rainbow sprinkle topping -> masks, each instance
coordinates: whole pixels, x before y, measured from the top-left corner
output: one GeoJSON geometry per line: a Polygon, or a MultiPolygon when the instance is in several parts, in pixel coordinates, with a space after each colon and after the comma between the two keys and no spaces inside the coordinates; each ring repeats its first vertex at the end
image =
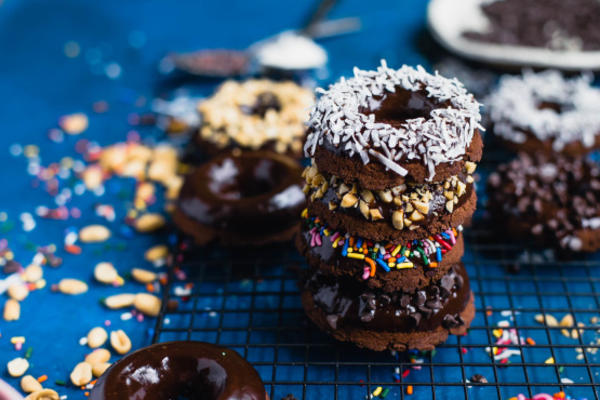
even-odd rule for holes
{"type": "Polygon", "coordinates": [[[327,237],[334,249],[341,249],[342,257],[361,260],[365,262],[362,278],[366,280],[375,275],[378,266],[386,272],[395,269],[415,268],[415,261],[420,260],[425,267],[436,268],[442,260],[443,255],[450,251],[456,243],[457,238],[463,227],[459,226],[421,240],[414,240],[404,243],[382,242],[375,242],[329,229],[325,222],[318,217],[310,217],[306,208],[301,215],[307,224],[309,229],[311,247],[319,247],[327,237]]]}

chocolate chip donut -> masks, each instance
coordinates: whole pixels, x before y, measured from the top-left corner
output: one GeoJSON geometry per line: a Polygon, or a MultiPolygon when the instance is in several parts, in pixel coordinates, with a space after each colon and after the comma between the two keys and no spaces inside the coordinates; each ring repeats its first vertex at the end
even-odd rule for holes
{"type": "Polygon", "coordinates": [[[180,341],[176,342],[158,343],[131,353],[110,367],[98,380],[90,394],[90,400],[140,400],[188,398],[214,400],[268,400],[264,386],[256,370],[236,352],[230,349],[203,342],[180,341]]]}
{"type": "Polygon", "coordinates": [[[429,349],[445,340],[449,333],[464,333],[474,316],[474,303],[464,268],[458,265],[464,250],[461,224],[469,221],[476,206],[473,174],[482,152],[479,105],[460,83],[407,66],[394,71],[384,63],[375,71],[355,70],[354,77],[339,82],[323,91],[311,113],[305,153],[313,162],[303,173],[308,200],[296,246],[306,258],[310,268],[303,284],[303,305],[308,316],[314,323],[337,339],[375,350],[394,349],[429,349]]]}
{"type": "Polygon", "coordinates": [[[299,215],[305,205],[305,201],[301,184],[301,170],[296,161],[286,156],[267,151],[252,151],[248,152],[221,154],[200,166],[185,178],[173,215],[174,222],[182,231],[194,238],[197,244],[202,245],[212,242],[218,242],[224,245],[259,245],[290,240],[297,231],[299,215]]]}
{"type": "Polygon", "coordinates": [[[495,134],[500,137],[509,148],[517,152],[526,152],[532,154],[542,152],[549,154],[556,152],[572,156],[580,156],[600,147],[600,113],[597,108],[600,103],[600,90],[591,86],[592,77],[587,75],[569,79],[564,78],[560,72],[551,70],[538,73],[527,71],[521,76],[502,76],[497,90],[487,98],[486,103],[489,109],[489,117],[495,134]]]}
{"type": "Polygon", "coordinates": [[[500,166],[488,179],[489,210],[494,218],[511,232],[519,237],[533,239],[534,243],[575,252],[591,252],[600,249],[600,169],[596,163],[585,159],[572,159],[561,156],[550,158],[542,154],[530,155],[522,153],[514,160],[500,166]]]}
{"type": "Polygon", "coordinates": [[[211,156],[220,152],[237,148],[244,150],[269,150],[296,158],[302,158],[302,145],[305,134],[304,124],[308,117],[308,110],[314,101],[314,96],[310,90],[301,87],[292,82],[276,82],[268,80],[250,80],[243,82],[229,81],[220,86],[213,96],[199,103],[198,109],[202,117],[202,124],[194,140],[203,151],[211,156]]]}

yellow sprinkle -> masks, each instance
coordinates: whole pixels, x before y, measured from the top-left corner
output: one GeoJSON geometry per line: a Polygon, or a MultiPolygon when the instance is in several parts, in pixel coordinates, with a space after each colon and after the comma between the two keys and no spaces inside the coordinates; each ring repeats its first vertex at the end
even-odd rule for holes
{"type": "Polygon", "coordinates": [[[375,397],[379,396],[381,393],[383,389],[381,386],[379,387],[378,387],[372,392],[372,396],[375,397]]]}
{"type": "Polygon", "coordinates": [[[405,258],[406,257],[409,257],[410,253],[409,249],[408,251],[407,249],[404,253],[405,258]]]}
{"type": "Polygon", "coordinates": [[[328,229],[324,229],[323,234],[324,232],[325,236],[330,236],[330,231],[328,229]]]}
{"type": "Polygon", "coordinates": [[[493,335],[497,338],[501,337],[503,332],[503,330],[501,329],[494,329],[493,331],[493,335]]]}
{"type": "Polygon", "coordinates": [[[348,249],[348,254],[347,256],[348,258],[361,259],[361,260],[365,259],[365,255],[364,254],[356,253],[352,253],[351,254],[350,249],[348,249]]]}
{"type": "Polygon", "coordinates": [[[342,237],[340,236],[338,236],[333,243],[332,247],[335,248],[337,248],[338,244],[338,243],[342,237]]]}
{"type": "Polygon", "coordinates": [[[552,357],[548,358],[547,361],[546,359],[544,363],[547,364],[554,364],[555,362],[554,358],[552,357]]]}
{"type": "Polygon", "coordinates": [[[302,211],[301,216],[303,218],[307,218],[308,214],[308,209],[306,208],[302,211]]]}
{"type": "Polygon", "coordinates": [[[397,255],[401,248],[401,245],[397,245],[391,253],[392,256],[395,257],[397,255]]]}
{"type": "Polygon", "coordinates": [[[404,262],[397,264],[397,268],[400,269],[413,268],[413,266],[414,266],[412,262],[404,262]]]}
{"type": "Polygon", "coordinates": [[[391,268],[393,268],[397,265],[394,263],[390,263],[387,265],[391,268]]]}
{"type": "Polygon", "coordinates": [[[14,336],[16,337],[11,337],[11,340],[10,340],[12,344],[23,343],[25,343],[25,337],[23,336],[14,336]]]}

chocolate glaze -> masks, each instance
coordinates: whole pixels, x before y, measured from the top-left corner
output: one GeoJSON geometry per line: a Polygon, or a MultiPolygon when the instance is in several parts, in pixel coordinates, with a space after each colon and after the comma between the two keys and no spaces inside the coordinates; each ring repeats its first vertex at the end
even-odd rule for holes
{"type": "Polygon", "coordinates": [[[279,232],[296,224],[305,202],[300,175],[301,170],[295,161],[282,155],[264,151],[245,152],[240,155],[222,154],[196,169],[193,173],[187,176],[179,196],[178,209],[188,217],[214,229],[223,230],[243,235],[262,235],[279,232]]]}
{"type": "Polygon", "coordinates": [[[139,350],[125,357],[110,367],[100,378],[89,395],[91,400],[173,400],[183,398],[205,400],[265,400],[267,396],[262,382],[256,370],[236,352],[230,349],[202,342],[182,341],[156,344],[139,350]]]}
{"type": "Polygon", "coordinates": [[[470,287],[468,277],[462,263],[454,266],[440,280],[421,290],[411,293],[398,292],[389,294],[374,290],[365,291],[364,285],[352,280],[336,278],[324,274],[318,270],[310,272],[304,283],[305,290],[312,292],[314,303],[328,315],[327,319],[332,329],[347,326],[360,326],[366,329],[398,332],[421,331],[433,330],[441,325],[449,329],[463,324],[460,314],[464,309],[470,298],[470,287]]]}

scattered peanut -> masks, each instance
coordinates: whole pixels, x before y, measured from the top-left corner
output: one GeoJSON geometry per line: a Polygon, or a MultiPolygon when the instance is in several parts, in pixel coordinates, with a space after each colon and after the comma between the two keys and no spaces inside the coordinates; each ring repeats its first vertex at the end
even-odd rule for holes
{"type": "Polygon", "coordinates": [[[150,262],[153,262],[164,258],[167,257],[168,253],[168,247],[165,245],[158,245],[148,249],[145,253],[145,259],[150,262]]]}
{"type": "Polygon", "coordinates": [[[125,354],[131,350],[132,345],[130,340],[126,333],[122,330],[118,330],[116,331],[112,331],[110,335],[110,341],[111,345],[116,352],[121,355],[125,354]]]}
{"type": "Polygon", "coordinates": [[[402,230],[404,227],[404,214],[402,210],[395,210],[392,216],[392,221],[394,228],[398,230],[402,230]]]}
{"type": "Polygon", "coordinates": [[[574,326],[574,319],[572,315],[570,314],[566,314],[562,319],[559,324],[562,327],[570,327],[574,326]]]}
{"type": "Polygon", "coordinates": [[[24,300],[28,295],[29,291],[26,285],[22,284],[13,284],[7,288],[7,293],[11,298],[15,300],[20,301],[24,300]]]}
{"type": "Polygon", "coordinates": [[[93,366],[97,364],[99,364],[108,362],[111,356],[110,351],[106,349],[102,348],[97,348],[85,357],[84,361],[93,366]]]}
{"type": "Polygon", "coordinates": [[[164,217],[160,214],[156,213],[147,213],[138,218],[135,222],[134,225],[137,231],[144,233],[156,231],[164,226],[166,222],[164,217]]]}
{"type": "Polygon", "coordinates": [[[76,135],[80,134],[85,131],[88,127],[89,122],[86,114],[82,113],[73,113],[75,114],[66,115],[60,118],[59,122],[59,126],[68,134],[72,135],[76,135]]]}
{"type": "Polygon", "coordinates": [[[58,284],[58,288],[61,293],[72,295],[78,295],[87,292],[89,286],[84,282],[80,280],[70,278],[66,278],[61,280],[58,284]]]}
{"type": "Polygon", "coordinates": [[[342,199],[341,204],[342,209],[343,208],[349,208],[355,206],[358,201],[358,199],[355,195],[351,193],[346,193],[342,199]]]}
{"type": "Polygon", "coordinates": [[[35,282],[39,280],[43,277],[43,272],[42,267],[36,264],[32,264],[25,268],[25,269],[21,277],[25,282],[35,282]]]}
{"type": "Polygon", "coordinates": [[[140,293],[135,296],[134,303],[134,307],[139,311],[147,315],[152,316],[156,316],[159,314],[161,306],[161,301],[158,297],[151,294],[145,293],[140,293]]]}
{"type": "Polygon", "coordinates": [[[26,375],[22,377],[20,384],[22,390],[26,393],[31,393],[35,392],[40,391],[43,389],[42,385],[31,375],[26,375]]]}
{"type": "Polygon", "coordinates": [[[111,365],[111,363],[105,362],[101,363],[93,364],[92,368],[92,372],[95,378],[96,377],[100,377],[111,365]]]}
{"type": "Polygon", "coordinates": [[[4,308],[3,317],[5,321],[14,321],[19,320],[20,316],[20,306],[19,302],[13,299],[8,299],[5,304],[4,308]]]}
{"type": "Polygon", "coordinates": [[[71,382],[76,386],[83,386],[88,384],[92,379],[92,366],[85,361],[77,364],[73,370],[70,375],[71,382]]]}
{"type": "Polygon", "coordinates": [[[59,400],[60,398],[57,392],[51,389],[42,389],[42,390],[34,392],[29,395],[24,399],[26,400],[59,400]]]}
{"type": "Polygon", "coordinates": [[[111,309],[118,309],[128,307],[133,305],[136,296],[133,294],[124,293],[107,297],[104,302],[107,307],[111,309]]]}
{"type": "Polygon", "coordinates": [[[93,165],[86,168],[82,174],[82,178],[85,185],[88,190],[93,190],[101,186],[103,182],[103,172],[101,168],[97,165],[93,165]]]}
{"type": "Polygon", "coordinates": [[[157,278],[157,274],[151,271],[146,270],[144,269],[134,268],[131,272],[133,278],[137,281],[141,283],[149,283],[154,282],[157,278]]]}
{"type": "Polygon", "coordinates": [[[108,284],[112,284],[116,282],[120,278],[117,271],[112,263],[106,262],[101,262],[96,265],[94,271],[94,276],[96,280],[102,283],[108,284]]]}
{"type": "Polygon", "coordinates": [[[90,225],[83,228],[79,231],[79,239],[84,243],[96,243],[105,241],[111,236],[111,232],[105,226],[101,225],[90,225]]]}
{"type": "Polygon", "coordinates": [[[29,363],[27,359],[23,358],[15,358],[7,363],[7,368],[8,372],[11,377],[20,377],[25,374],[25,373],[29,367],[29,363]]]}
{"type": "Polygon", "coordinates": [[[555,327],[559,325],[558,322],[554,316],[549,314],[545,314],[545,321],[544,319],[544,315],[542,314],[538,314],[534,317],[536,322],[543,324],[545,324],[550,327],[555,327]]]}
{"type": "Polygon", "coordinates": [[[97,348],[101,346],[105,343],[108,338],[108,335],[105,329],[101,327],[95,327],[88,332],[87,339],[87,343],[90,348],[97,348]]]}

